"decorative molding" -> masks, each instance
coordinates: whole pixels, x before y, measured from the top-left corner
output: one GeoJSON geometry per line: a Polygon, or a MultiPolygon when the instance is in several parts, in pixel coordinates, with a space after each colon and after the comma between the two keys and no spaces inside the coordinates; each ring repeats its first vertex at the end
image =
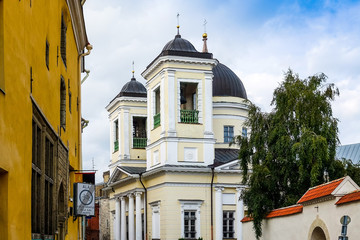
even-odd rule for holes
{"type": "Polygon", "coordinates": [[[190,57],[176,56],[166,55],[168,56],[163,56],[159,57],[144,71],[140,74],[146,79],[147,79],[151,73],[163,63],[168,62],[184,63],[191,64],[210,65],[214,66],[219,62],[215,59],[211,59],[199,58],[190,57]]]}

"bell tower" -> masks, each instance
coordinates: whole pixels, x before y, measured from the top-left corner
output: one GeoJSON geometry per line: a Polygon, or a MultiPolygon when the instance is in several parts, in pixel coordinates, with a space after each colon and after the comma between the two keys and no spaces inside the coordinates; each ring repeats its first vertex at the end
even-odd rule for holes
{"type": "Polygon", "coordinates": [[[217,64],[217,60],[213,59],[212,54],[207,52],[198,52],[190,42],[182,38],[179,32],[179,26],[177,26],[178,30],[177,34],[174,39],[168,42],[164,47],[159,55],[150,64],[141,75],[146,79],[147,99],[147,133],[148,139],[146,151],[147,165],[147,170],[160,166],[168,165],[175,166],[189,165],[200,166],[207,166],[213,163],[214,157],[214,147],[215,141],[213,131],[212,118],[213,114],[212,101],[212,68],[217,64]]]}

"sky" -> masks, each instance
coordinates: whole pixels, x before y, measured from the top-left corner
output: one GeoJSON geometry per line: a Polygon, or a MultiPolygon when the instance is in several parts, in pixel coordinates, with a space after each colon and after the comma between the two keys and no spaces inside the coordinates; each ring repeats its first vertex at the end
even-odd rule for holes
{"type": "Polygon", "coordinates": [[[136,79],[145,85],[145,80],[140,76],[146,67],[161,51],[164,45],[176,36],[177,14],[179,12],[180,35],[192,43],[198,51],[202,50],[202,35],[204,31],[204,20],[206,19],[206,31],[208,35],[208,49],[216,59],[230,68],[240,77],[246,89],[248,98],[264,111],[271,111],[270,103],[274,89],[280,85],[286,71],[290,68],[302,78],[324,72],[328,78],[327,83],[334,83],[341,93],[332,104],[333,114],[339,121],[339,137],[341,144],[360,143],[360,1],[343,0],[307,1],[227,0],[216,1],[212,0],[108,0],[104,1],[87,0],[84,6],[84,14],[89,42],[94,46],[90,55],[86,57],[86,69],[90,70],[90,75],[82,85],[82,117],[90,121],[82,134],[83,169],[97,169],[96,181],[101,182],[103,172],[108,170],[110,159],[109,125],[108,114],[105,108],[114,97],[119,93],[126,82],[130,81],[133,61],[136,79]]]}

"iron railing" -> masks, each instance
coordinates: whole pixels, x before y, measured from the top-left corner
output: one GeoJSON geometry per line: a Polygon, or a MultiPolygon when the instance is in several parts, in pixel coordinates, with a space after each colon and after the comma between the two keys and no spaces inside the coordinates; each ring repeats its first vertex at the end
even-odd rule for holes
{"type": "Polygon", "coordinates": [[[180,110],[180,117],[181,123],[198,123],[198,117],[199,111],[195,110],[180,110]]]}

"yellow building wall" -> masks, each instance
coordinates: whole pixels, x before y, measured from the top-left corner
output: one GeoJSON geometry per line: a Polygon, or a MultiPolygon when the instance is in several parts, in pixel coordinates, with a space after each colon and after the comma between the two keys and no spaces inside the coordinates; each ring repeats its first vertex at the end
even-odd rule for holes
{"type": "MultiPolygon", "coordinates": [[[[1,190],[0,205],[0,235],[6,239],[31,239],[31,185],[32,163],[32,102],[30,96],[32,96],[51,126],[59,136],[69,151],[70,166],[74,169],[81,169],[81,99],[79,58],[69,11],[65,0],[14,1],[10,0],[0,0],[0,79],[0,143],[0,186],[1,190]],[[60,76],[64,77],[66,88],[66,131],[60,130],[60,76]],[[61,16],[62,12],[66,21],[67,29],[66,51],[67,61],[67,69],[64,65],[60,56],[60,42],[61,16]],[[49,71],[45,63],[45,49],[46,39],[49,44],[49,71]],[[69,87],[72,94],[71,104],[72,108],[70,114],[68,93],[69,87]]],[[[73,222],[71,217],[68,222],[68,233],[65,239],[78,239],[79,226],[79,220],[73,222]]],[[[68,184],[72,187],[73,181],[68,184]]],[[[68,206],[72,206],[71,201],[68,206]]]]}

